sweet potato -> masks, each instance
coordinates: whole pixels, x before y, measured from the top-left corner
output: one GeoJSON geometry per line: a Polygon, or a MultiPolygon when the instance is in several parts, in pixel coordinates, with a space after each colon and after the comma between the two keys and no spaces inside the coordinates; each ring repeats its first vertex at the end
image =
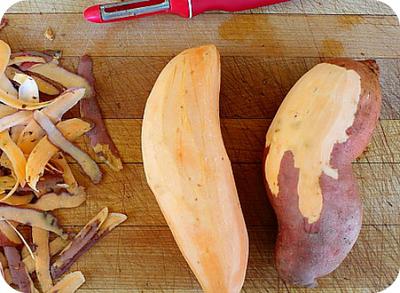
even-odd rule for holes
{"type": "Polygon", "coordinates": [[[362,219],[362,209],[355,178],[352,173],[351,162],[357,158],[367,146],[379,117],[381,102],[378,67],[374,61],[358,62],[346,59],[336,59],[316,66],[302,77],[289,93],[280,108],[267,134],[265,157],[265,181],[270,200],[278,218],[279,230],[276,246],[276,264],[280,277],[290,283],[305,286],[315,286],[317,278],[327,275],[338,267],[354,245],[360,231],[362,219]]]}
{"type": "Polygon", "coordinates": [[[184,51],[172,60],[161,73],[151,93],[146,105],[142,131],[142,146],[144,167],[148,184],[153,192],[181,251],[205,292],[240,292],[244,280],[248,257],[248,237],[236,189],[231,165],[222,138],[219,117],[220,65],[219,54],[215,46],[205,46],[184,51]]]}

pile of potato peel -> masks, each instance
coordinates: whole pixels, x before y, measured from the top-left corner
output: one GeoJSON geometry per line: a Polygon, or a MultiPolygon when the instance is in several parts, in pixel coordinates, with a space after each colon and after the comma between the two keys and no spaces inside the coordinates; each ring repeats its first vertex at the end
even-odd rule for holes
{"type": "Polygon", "coordinates": [[[0,230],[0,257],[1,271],[8,284],[23,292],[75,292],[86,280],[81,272],[74,272],[64,275],[75,261],[85,252],[117,226],[126,220],[126,216],[118,213],[110,213],[106,207],[73,237],[65,232],[52,212],[58,209],[78,207],[86,201],[85,188],[79,185],[70,167],[66,155],[72,157],[78,164],[82,172],[88,176],[94,184],[100,183],[103,173],[96,162],[103,162],[116,172],[122,169],[122,162],[118,152],[105,127],[95,93],[91,59],[87,56],[82,57],[77,74],[68,71],[59,65],[60,52],[24,52],[11,54],[10,46],[0,40],[0,230]],[[90,156],[76,146],[74,142],[84,135],[91,148],[90,156]],[[77,105],[80,105],[80,118],[63,119],[64,114],[77,105]],[[27,237],[27,226],[32,237],[27,237]]]}

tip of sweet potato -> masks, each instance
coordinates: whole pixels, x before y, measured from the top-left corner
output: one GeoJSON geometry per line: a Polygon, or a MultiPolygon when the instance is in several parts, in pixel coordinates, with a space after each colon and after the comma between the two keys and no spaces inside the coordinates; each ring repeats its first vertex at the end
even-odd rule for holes
{"type": "Polygon", "coordinates": [[[367,67],[368,65],[368,68],[376,74],[379,74],[380,70],[378,63],[374,60],[370,59],[372,60],[366,60],[361,62],[364,63],[367,67]]]}

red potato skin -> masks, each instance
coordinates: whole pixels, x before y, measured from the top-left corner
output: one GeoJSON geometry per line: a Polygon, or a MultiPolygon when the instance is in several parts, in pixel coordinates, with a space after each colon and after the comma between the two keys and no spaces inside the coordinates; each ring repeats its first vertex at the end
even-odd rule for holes
{"type": "MultiPolygon", "coordinates": [[[[275,248],[275,259],[276,267],[281,278],[285,281],[295,285],[312,287],[317,285],[316,279],[330,273],[338,267],[350,251],[355,243],[360,231],[362,223],[362,206],[358,191],[357,182],[353,175],[351,162],[360,156],[369,143],[379,117],[381,105],[381,94],[379,82],[379,69],[375,61],[368,61],[358,62],[347,59],[336,59],[326,62],[354,70],[360,75],[362,90],[354,123],[347,131],[349,138],[346,142],[335,145],[331,156],[331,167],[338,169],[339,178],[336,180],[324,174],[319,178],[323,197],[323,206],[320,218],[317,222],[310,225],[300,212],[298,199],[297,186],[299,175],[299,170],[295,168],[293,155],[290,151],[286,152],[281,162],[278,180],[280,191],[277,196],[272,194],[265,179],[268,196],[278,218],[279,231],[275,248]]],[[[265,159],[268,155],[269,149],[265,149],[265,159]]]]}

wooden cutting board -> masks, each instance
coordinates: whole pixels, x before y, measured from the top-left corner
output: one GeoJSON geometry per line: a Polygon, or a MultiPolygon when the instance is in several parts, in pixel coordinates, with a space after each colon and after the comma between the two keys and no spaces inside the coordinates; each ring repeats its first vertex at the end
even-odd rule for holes
{"type": "Polygon", "coordinates": [[[124,171],[115,173],[104,167],[106,176],[100,186],[92,186],[75,165],[74,170],[81,182],[88,187],[89,197],[87,203],[79,208],[58,213],[63,224],[76,231],[103,207],[108,206],[111,210],[126,213],[130,219],[86,254],[72,269],[83,271],[87,281],[80,292],[198,292],[199,287],[178,249],[145,180],[140,149],[140,129],[145,102],[158,74],[171,57],[185,48],[207,43],[216,43],[222,54],[222,80],[221,103],[222,131],[233,166],[238,189],[250,236],[250,255],[248,272],[243,292],[376,292],[390,285],[397,275],[400,264],[400,67],[400,28],[392,10],[374,0],[299,0],[273,7],[237,14],[208,13],[189,21],[173,16],[161,16],[110,25],[95,25],[84,22],[81,13],[84,7],[99,1],[69,0],[31,0],[16,5],[7,16],[11,24],[0,33],[0,38],[9,43],[14,51],[25,50],[63,49],[64,65],[71,69],[76,69],[78,56],[87,53],[94,57],[95,73],[102,111],[112,135],[123,157],[124,171]],[[273,248],[276,231],[276,222],[264,190],[261,169],[261,160],[265,135],[269,124],[286,93],[301,75],[322,59],[329,57],[376,58],[381,68],[384,99],[381,120],[368,150],[354,165],[364,206],[364,223],[360,237],[352,252],[337,271],[320,280],[318,290],[293,289],[279,279],[273,265],[273,248]],[[49,26],[55,31],[55,41],[46,40],[43,33],[49,26]]]}

